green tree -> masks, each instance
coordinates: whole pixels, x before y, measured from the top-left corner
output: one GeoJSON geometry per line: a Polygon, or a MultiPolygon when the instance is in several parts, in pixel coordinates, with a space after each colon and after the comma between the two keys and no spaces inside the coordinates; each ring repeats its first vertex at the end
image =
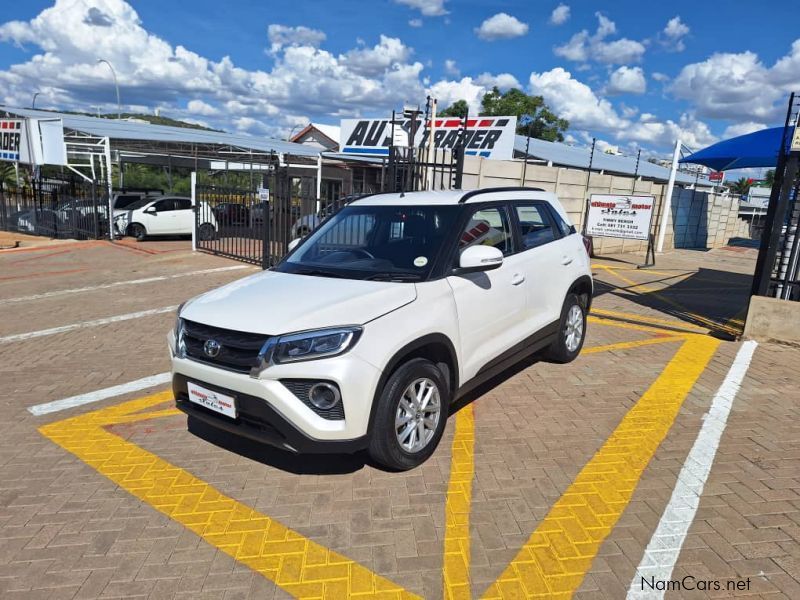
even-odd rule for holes
{"type": "Polygon", "coordinates": [[[482,100],[481,116],[518,116],[517,134],[527,135],[530,128],[531,137],[551,141],[564,141],[563,132],[569,128],[569,121],[559,117],[546,105],[542,96],[534,96],[526,94],[521,90],[513,88],[503,93],[495,86],[491,91],[485,94],[482,100]],[[530,115],[532,122],[528,125],[519,125],[519,119],[524,115],[530,115]]]}
{"type": "Polygon", "coordinates": [[[437,116],[450,117],[457,117],[462,118],[468,114],[468,103],[462,99],[455,102],[437,113],[437,116]]]}
{"type": "Polygon", "coordinates": [[[774,185],[775,175],[775,169],[770,169],[766,171],[765,178],[764,178],[766,183],[770,188],[774,185]]]}
{"type": "Polygon", "coordinates": [[[0,182],[5,189],[16,188],[16,177],[13,163],[7,162],[0,162],[0,182]]]}
{"type": "Polygon", "coordinates": [[[730,184],[730,189],[735,193],[741,195],[745,195],[748,193],[753,181],[751,178],[742,177],[735,181],[730,184]]]}

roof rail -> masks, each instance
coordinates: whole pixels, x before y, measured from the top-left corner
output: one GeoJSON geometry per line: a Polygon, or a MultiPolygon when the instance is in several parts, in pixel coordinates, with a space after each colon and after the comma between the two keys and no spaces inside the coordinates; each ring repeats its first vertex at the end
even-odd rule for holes
{"type": "Polygon", "coordinates": [[[475,196],[486,193],[519,191],[534,191],[539,192],[546,191],[542,188],[514,186],[510,186],[508,187],[503,187],[487,188],[469,191],[462,196],[459,201],[459,204],[465,203],[469,199],[475,196]]]}

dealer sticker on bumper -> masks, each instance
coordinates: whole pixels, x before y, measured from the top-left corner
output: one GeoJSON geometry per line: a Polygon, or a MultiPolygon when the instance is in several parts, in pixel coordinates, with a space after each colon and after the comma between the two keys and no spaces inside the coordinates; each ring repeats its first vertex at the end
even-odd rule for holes
{"type": "Polygon", "coordinates": [[[236,412],[235,399],[230,396],[204,388],[191,382],[187,382],[189,400],[195,403],[234,419],[237,417],[236,412]]]}

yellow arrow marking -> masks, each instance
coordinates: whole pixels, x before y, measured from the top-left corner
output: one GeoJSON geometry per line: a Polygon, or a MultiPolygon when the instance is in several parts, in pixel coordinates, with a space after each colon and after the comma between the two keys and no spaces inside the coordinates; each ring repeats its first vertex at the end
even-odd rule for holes
{"type": "Polygon", "coordinates": [[[168,391],[42,426],[38,431],[82,460],[122,488],[186,527],[217,548],[261,574],[295,597],[307,599],[376,598],[417,598],[417,596],[350,559],[318,544],[269,517],[223,494],[212,486],[140,447],[105,430],[105,426],[181,414],[176,408],[142,413],[138,412],[173,400],[172,392],[168,391]]]}

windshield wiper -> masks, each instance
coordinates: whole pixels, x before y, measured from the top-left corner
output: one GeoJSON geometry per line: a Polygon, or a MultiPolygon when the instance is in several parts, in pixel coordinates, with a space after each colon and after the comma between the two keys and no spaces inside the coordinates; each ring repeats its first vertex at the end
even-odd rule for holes
{"type": "Polygon", "coordinates": [[[292,272],[292,273],[295,274],[325,277],[336,278],[344,278],[344,276],[328,271],[313,269],[300,269],[292,272]]]}
{"type": "Polygon", "coordinates": [[[418,274],[406,272],[379,272],[365,277],[364,280],[387,281],[419,281],[422,277],[418,274]]]}

